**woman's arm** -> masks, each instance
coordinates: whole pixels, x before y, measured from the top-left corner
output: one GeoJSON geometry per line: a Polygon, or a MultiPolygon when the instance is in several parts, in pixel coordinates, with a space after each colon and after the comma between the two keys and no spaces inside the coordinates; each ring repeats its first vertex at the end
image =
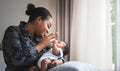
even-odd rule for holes
{"type": "Polygon", "coordinates": [[[35,47],[34,46],[21,43],[22,42],[20,37],[18,31],[15,31],[17,30],[13,27],[10,27],[6,30],[2,44],[3,46],[3,51],[5,59],[7,63],[8,64],[16,66],[28,66],[35,63],[35,62],[38,58],[39,57],[39,53],[35,47]]]}
{"type": "Polygon", "coordinates": [[[16,66],[28,66],[34,64],[40,56],[41,55],[43,54],[42,49],[46,47],[49,41],[48,42],[47,38],[51,38],[50,37],[46,37],[44,41],[43,39],[40,44],[39,42],[39,44],[34,46],[29,44],[29,46],[27,43],[25,44],[22,43],[20,36],[18,32],[14,27],[10,27],[6,30],[3,41],[2,43],[4,56],[5,60],[7,63],[8,64],[16,66]],[[45,41],[47,40],[47,44],[45,41]]]}
{"type": "Polygon", "coordinates": [[[37,45],[35,47],[38,51],[39,52],[48,45],[53,42],[55,41],[53,39],[57,37],[57,33],[54,34],[49,34],[42,38],[42,41],[37,45]]]}
{"type": "Polygon", "coordinates": [[[42,51],[42,49],[46,48],[46,46],[50,43],[50,39],[56,36],[51,34],[45,37],[41,40],[41,42],[34,46],[35,45],[31,45],[31,43],[27,43],[27,41],[22,41],[21,37],[20,39],[20,34],[16,29],[15,27],[9,27],[6,31],[4,37],[3,42],[2,40],[3,51],[5,59],[5,62],[6,60],[7,64],[11,64],[15,66],[28,66],[35,63],[40,56],[41,55],[46,51],[42,51]],[[25,42],[25,44],[22,43],[25,42]]]}

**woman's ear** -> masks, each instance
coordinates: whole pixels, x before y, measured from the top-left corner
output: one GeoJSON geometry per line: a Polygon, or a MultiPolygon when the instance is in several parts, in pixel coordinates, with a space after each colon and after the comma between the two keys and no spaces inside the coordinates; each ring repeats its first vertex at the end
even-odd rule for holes
{"type": "Polygon", "coordinates": [[[40,16],[38,17],[37,18],[37,22],[42,22],[42,18],[40,16]]]}

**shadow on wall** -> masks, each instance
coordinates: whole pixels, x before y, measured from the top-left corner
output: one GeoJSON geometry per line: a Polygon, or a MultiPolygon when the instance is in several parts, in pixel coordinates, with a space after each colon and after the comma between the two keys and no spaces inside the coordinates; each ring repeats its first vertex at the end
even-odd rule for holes
{"type": "Polygon", "coordinates": [[[2,50],[2,43],[0,43],[0,50],[2,50]]]}

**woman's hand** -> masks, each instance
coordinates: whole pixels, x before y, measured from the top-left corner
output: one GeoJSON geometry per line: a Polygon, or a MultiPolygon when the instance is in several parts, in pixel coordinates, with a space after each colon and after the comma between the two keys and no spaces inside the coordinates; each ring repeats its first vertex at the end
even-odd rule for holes
{"type": "Polygon", "coordinates": [[[52,34],[54,33],[50,34],[49,34],[45,36],[44,36],[39,44],[35,46],[38,51],[40,51],[48,45],[53,42],[54,42],[55,39],[58,35],[58,33],[52,34]]]}
{"type": "Polygon", "coordinates": [[[54,42],[54,41],[57,36],[56,32],[55,34],[51,33],[53,34],[50,34],[42,38],[42,40],[43,41],[39,42],[46,46],[51,43],[54,42]]]}

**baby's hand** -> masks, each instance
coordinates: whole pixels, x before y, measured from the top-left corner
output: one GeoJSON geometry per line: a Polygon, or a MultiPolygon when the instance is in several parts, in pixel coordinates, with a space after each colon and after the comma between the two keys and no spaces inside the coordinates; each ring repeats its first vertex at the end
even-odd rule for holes
{"type": "Polygon", "coordinates": [[[59,36],[58,32],[54,33],[55,34],[51,33],[54,35],[53,39],[49,40],[52,42],[53,42],[57,39],[54,39],[59,36]]]}

